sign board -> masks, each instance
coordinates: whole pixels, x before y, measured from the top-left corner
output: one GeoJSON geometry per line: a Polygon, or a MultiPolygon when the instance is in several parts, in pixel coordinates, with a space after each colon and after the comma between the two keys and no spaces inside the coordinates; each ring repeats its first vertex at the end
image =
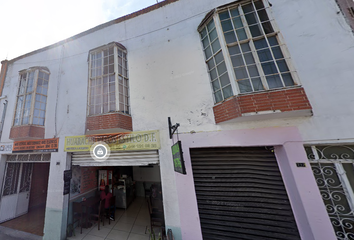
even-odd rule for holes
{"type": "Polygon", "coordinates": [[[303,162],[297,162],[296,165],[298,167],[306,167],[306,164],[303,162]]]}
{"type": "Polygon", "coordinates": [[[13,143],[0,143],[0,154],[8,154],[12,153],[13,145],[13,143]]]}
{"type": "Polygon", "coordinates": [[[159,133],[158,129],[153,131],[126,132],[107,134],[84,135],[78,136],[71,136],[65,137],[65,142],[64,151],[69,152],[89,152],[92,145],[97,142],[105,142],[109,146],[111,151],[132,150],[153,150],[160,149],[160,142],[159,133]]]}
{"type": "Polygon", "coordinates": [[[70,192],[70,182],[72,181],[70,181],[72,177],[72,171],[70,170],[65,170],[64,173],[64,188],[63,195],[69,194],[70,192]]]}
{"type": "Polygon", "coordinates": [[[182,174],[186,174],[185,164],[184,163],[183,154],[181,146],[181,141],[179,141],[176,143],[171,147],[172,151],[174,167],[175,172],[178,172],[182,174]]]}
{"type": "Polygon", "coordinates": [[[57,152],[58,148],[59,138],[53,138],[51,139],[41,139],[35,140],[15,141],[13,144],[12,152],[14,153],[27,152],[57,152]]]}

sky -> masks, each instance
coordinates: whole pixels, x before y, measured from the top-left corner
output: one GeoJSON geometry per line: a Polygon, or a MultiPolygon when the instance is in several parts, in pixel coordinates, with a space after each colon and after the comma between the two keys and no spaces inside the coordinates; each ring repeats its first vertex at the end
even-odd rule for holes
{"type": "Polygon", "coordinates": [[[0,0],[0,61],[7,59],[9,60],[65,39],[101,24],[139,10],[157,3],[157,0],[58,0],[0,0]]]}

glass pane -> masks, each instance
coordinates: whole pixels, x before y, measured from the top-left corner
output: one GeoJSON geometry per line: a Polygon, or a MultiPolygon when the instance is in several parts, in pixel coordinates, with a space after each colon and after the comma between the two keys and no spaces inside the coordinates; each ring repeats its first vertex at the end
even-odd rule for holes
{"type": "Polygon", "coordinates": [[[215,97],[215,99],[216,103],[217,103],[223,100],[223,98],[221,92],[222,91],[219,91],[214,93],[215,97]]]}
{"type": "Polygon", "coordinates": [[[255,77],[259,76],[259,75],[256,65],[251,65],[247,66],[250,76],[251,77],[255,77]]]}
{"type": "Polygon", "coordinates": [[[262,23],[263,22],[267,21],[270,19],[268,17],[265,9],[261,9],[263,10],[259,10],[258,13],[259,17],[262,23]]]}
{"type": "Polygon", "coordinates": [[[217,33],[215,28],[214,30],[212,30],[209,34],[210,40],[211,42],[215,40],[217,37],[217,33]]]}
{"type": "Polygon", "coordinates": [[[251,32],[252,37],[256,37],[262,35],[261,31],[258,24],[257,25],[249,26],[249,28],[251,32]]]}
{"type": "Polygon", "coordinates": [[[278,67],[281,73],[282,72],[288,72],[289,70],[285,61],[286,60],[278,60],[277,63],[278,67]]]}
{"type": "Polygon", "coordinates": [[[240,53],[240,50],[238,45],[234,46],[228,48],[229,50],[229,54],[232,55],[240,53]]]}
{"type": "Polygon", "coordinates": [[[245,65],[243,59],[242,60],[242,55],[240,54],[237,55],[233,56],[232,55],[231,59],[233,66],[233,67],[237,67],[245,65]]]}
{"type": "Polygon", "coordinates": [[[115,102],[115,94],[113,93],[110,94],[110,100],[109,98],[110,102],[115,102]]]}
{"type": "Polygon", "coordinates": [[[108,103],[104,103],[106,104],[103,104],[103,112],[105,113],[109,111],[108,108],[108,103]]]}
{"type": "Polygon", "coordinates": [[[116,111],[116,106],[114,102],[110,102],[109,107],[109,111],[112,112],[116,111]]]}
{"type": "Polygon", "coordinates": [[[233,31],[229,32],[224,34],[226,42],[227,43],[232,43],[237,41],[235,35],[233,31]]]}
{"type": "Polygon", "coordinates": [[[209,38],[207,37],[202,40],[203,46],[205,48],[209,46],[209,38]]]}
{"type": "Polygon", "coordinates": [[[225,99],[230,97],[233,96],[231,85],[228,86],[224,88],[223,89],[223,94],[225,99]]]}
{"type": "Polygon", "coordinates": [[[34,111],[34,116],[39,117],[39,113],[40,111],[36,109],[34,111]]]}
{"type": "Polygon", "coordinates": [[[238,9],[236,8],[231,10],[231,14],[234,18],[235,17],[240,15],[238,9]]]}
{"type": "Polygon", "coordinates": [[[248,78],[247,73],[245,67],[238,67],[240,68],[236,68],[234,69],[236,76],[237,79],[241,79],[248,78]]]}
{"type": "Polygon", "coordinates": [[[208,32],[210,32],[215,26],[214,22],[212,19],[207,25],[208,32]]]}
{"type": "Polygon", "coordinates": [[[109,92],[115,92],[115,83],[109,83],[109,92]]]}
{"type": "Polygon", "coordinates": [[[100,105],[95,105],[95,112],[94,110],[95,114],[100,114],[101,113],[101,109],[100,105]]]}
{"type": "Polygon", "coordinates": [[[219,16],[220,20],[224,20],[230,18],[229,13],[230,12],[227,11],[219,13],[219,16]]]}
{"type": "Polygon", "coordinates": [[[212,48],[208,47],[204,50],[205,52],[206,59],[209,59],[212,55],[211,49],[212,48]]]}
{"type": "Polygon", "coordinates": [[[206,35],[207,33],[206,28],[203,28],[203,29],[200,33],[202,40],[206,35]]]}
{"type": "Polygon", "coordinates": [[[218,74],[220,75],[224,73],[225,71],[226,73],[226,67],[225,62],[223,62],[217,66],[218,74]]]}
{"type": "Polygon", "coordinates": [[[263,2],[261,1],[258,1],[254,2],[254,3],[257,10],[265,8],[264,7],[263,2]]]}
{"type": "Polygon", "coordinates": [[[262,67],[265,74],[266,75],[275,74],[273,73],[278,73],[275,65],[274,62],[269,62],[265,63],[262,63],[262,67]]]}
{"type": "Polygon", "coordinates": [[[45,111],[40,111],[40,118],[44,118],[45,116],[45,111]]]}
{"type": "Polygon", "coordinates": [[[213,53],[216,53],[221,47],[218,39],[216,40],[212,43],[212,47],[213,53]]]}
{"type": "Polygon", "coordinates": [[[30,186],[32,173],[32,167],[33,163],[23,163],[22,171],[21,175],[21,179],[19,192],[21,193],[22,192],[28,191],[30,190],[30,186]]]}
{"type": "Polygon", "coordinates": [[[3,196],[11,195],[13,194],[17,194],[18,180],[19,176],[20,168],[21,163],[7,163],[6,176],[4,179],[3,194],[3,196]]]}
{"type": "Polygon", "coordinates": [[[248,5],[243,5],[242,8],[244,13],[246,13],[254,11],[252,4],[246,4],[248,5]]]}
{"type": "Polygon", "coordinates": [[[33,119],[33,123],[34,125],[38,125],[39,123],[39,118],[34,117],[33,119]]]}
{"type": "Polygon", "coordinates": [[[219,52],[219,53],[215,55],[215,59],[216,65],[217,65],[224,60],[223,57],[222,52],[219,52]]]}
{"type": "MultiPolygon", "coordinates": [[[[233,28],[232,24],[230,19],[228,20],[222,21],[221,23],[223,31],[224,32],[226,32],[232,30],[233,28]]],[[[215,31],[214,29],[213,32],[215,31]]]]}
{"type": "MultiPolygon", "coordinates": [[[[261,39],[261,40],[254,41],[255,48],[257,49],[268,48],[268,45],[265,39],[261,39]]],[[[269,37],[268,41],[270,39],[269,37]]]]}
{"type": "Polygon", "coordinates": [[[216,80],[212,82],[213,90],[214,92],[220,89],[220,85],[218,80],[216,80]]]}
{"type": "Polygon", "coordinates": [[[29,75],[28,79],[27,88],[26,92],[28,93],[33,91],[34,76],[34,72],[30,72],[29,75]]]}
{"type": "Polygon", "coordinates": [[[44,119],[40,118],[42,119],[39,119],[39,125],[44,125],[44,119]]]}
{"type": "Polygon", "coordinates": [[[230,81],[227,73],[226,73],[220,77],[221,86],[223,87],[231,83],[230,82],[230,81]]]}
{"type": "Polygon", "coordinates": [[[250,46],[249,48],[249,43],[243,43],[245,44],[241,44],[241,48],[244,53],[247,52],[251,51],[250,46]]]}
{"type": "Polygon", "coordinates": [[[217,74],[216,69],[214,69],[208,73],[210,73],[211,80],[214,80],[217,76],[217,74]]]}
{"type": "Polygon", "coordinates": [[[262,23],[263,28],[265,33],[266,34],[274,32],[274,31],[270,22],[266,22],[262,23]]]}
{"type": "Polygon", "coordinates": [[[246,63],[247,64],[251,64],[255,63],[253,56],[253,54],[249,52],[250,53],[245,53],[244,56],[246,63]]]}
{"type": "Polygon", "coordinates": [[[252,88],[250,83],[248,79],[245,80],[237,81],[239,88],[241,93],[250,92],[252,92],[252,88]]]}
{"type": "Polygon", "coordinates": [[[265,49],[257,51],[258,56],[260,61],[263,62],[272,60],[272,56],[270,50],[268,49],[265,49]]]}
{"type": "Polygon", "coordinates": [[[236,33],[239,41],[241,41],[247,39],[247,36],[245,31],[244,28],[242,28],[237,30],[236,29],[236,33]]]}
{"type": "Polygon", "coordinates": [[[211,59],[207,62],[207,64],[209,68],[209,70],[213,69],[215,65],[214,63],[214,59],[213,58],[211,59]]]}
{"type": "Polygon", "coordinates": [[[281,80],[278,74],[277,75],[267,76],[266,78],[268,83],[269,89],[277,88],[282,87],[283,87],[281,80]]]}
{"type": "Polygon", "coordinates": [[[119,84],[118,88],[119,86],[119,93],[123,93],[123,85],[119,84]]]}
{"type": "Polygon", "coordinates": [[[282,76],[283,80],[285,84],[285,86],[293,86],[294,84],[294,82],[292,77],[290,73],[283,73],[282,76]]]}
{"type": "Polygon", "coordinates": [[[233,20],[234,28],[239,29],[237,28],[242,28],[243,26],[243,25],[242,21],[240,17],[235,17],[237,18],[233,18],[233,20]]]}
{"type": "Polygon", "coordinates": [[[274,46],[279,45],[277,40],[275,36],[271,37],[270,38],[269,36],[268,41],[270,45],[270,46],[274,46]]]}
{"type": "Polygon", "coordinates": [[[254,91],[257,91],[264,90],[264,88],[260,78],[252,78],[251,80],[253,85],[254,91]]]}
{"type": "Polygon", "coordinates": [[[272,47],[272,51],[275,58],[276,59],[284,58],[284,57],[279,46],[275,46],[277,47],[272,47]]]}
{"type": "Polygon", "coordinates": [[[256,16],[254,12],[253,13],[247,14],[245,16],[246,20],[248,24],[248,25],[252,25],[257,23],[258,22],[256,16]]]}

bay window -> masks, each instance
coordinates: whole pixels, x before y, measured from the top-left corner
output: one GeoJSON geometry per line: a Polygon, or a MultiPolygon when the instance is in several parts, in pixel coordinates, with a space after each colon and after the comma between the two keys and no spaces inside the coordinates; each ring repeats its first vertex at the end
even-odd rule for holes
{"type": "Polygon", "coordinates": [[[25,125],[44,125],[45,121],[45,115],[46,109],[47,97],[49,78],[49,70],[44,67],[34,67],[29,69],[21,71],[20,74],[20,82],[17,96],[17,100],[14,120],[13,124],[14,126],[25,125]]]}
{"type": "Polygon", "coordinates": [[[295,72],[290,63],[290,59],[274,20],[271,16],[270,7],[268,1],[258,0],[253,0],[240,3],[231,4],[216,9],[204,19],[198,29],[199,30],[212,87],[215,103],[220,102],[229,97],[238,94],[249,93],[281,88],[287,88],[298,84],[295,72]]]}
{"type": "Polygon", "coordinates": [[[89,56],[89,92],[88,111],[88,115],[96,115],[113,112],[120,112],[126,114],[130,114],[129,103],[129,88],[127,60],[127,52],[124,46],[118,43],[112,43],[107,45],[90,51],[89,56]]]}

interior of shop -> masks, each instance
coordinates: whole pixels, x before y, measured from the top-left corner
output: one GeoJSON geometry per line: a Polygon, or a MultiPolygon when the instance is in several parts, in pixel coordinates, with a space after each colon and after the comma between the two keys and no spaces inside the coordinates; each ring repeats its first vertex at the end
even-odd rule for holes
{"type": "Polygon", "coordinates": [[[153,164],[146,166],[106,166],[104,167],[72,165],[72,176],[70,186],[68,229],[67,233],[68,239],[90,239],[94,236],[103,239],[150,239],[151,228],[156,236],[164,231],[163,201],[162,196],[160,172],[160,168],[157,164],[153,164]],[[111,199],[110,205],[115,207],[114,216],[111,220],[107,210],[100,209],[100,204],[101,194],[105,189],[108,184],[110,193],[114,196],[113,204],[111,199]],[[104,215],[99,218],[99,214],[104,215]]]}

